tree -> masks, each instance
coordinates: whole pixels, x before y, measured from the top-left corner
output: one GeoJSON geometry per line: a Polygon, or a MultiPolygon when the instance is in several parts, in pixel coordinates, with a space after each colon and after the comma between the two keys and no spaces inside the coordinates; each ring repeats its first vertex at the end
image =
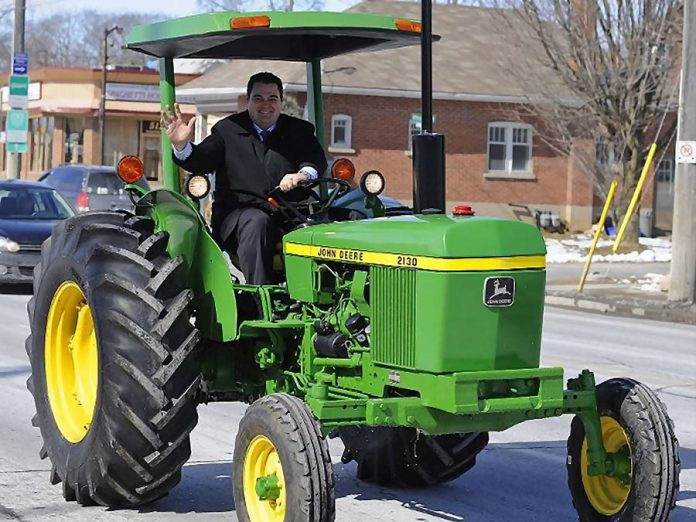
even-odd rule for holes
{"type": "MultiPolygon", "coordinates": [[[[51,66],[60,67],[90,67],[97,68],[101,66],[103,28],[118,25],[124,28],[123,34],[119,35],[115,33],[109,38],[112,46],[109,52],[110,63],[129,66],[144,66],[148,58],[144,55],[122,49],[128,31],[135,25],[165,19],[166,15],[128,13],[122,14],[105,13],[93,10],[84,10],[57,13],[46,17],[27,20],[25,34],[25,48],[30,56],[30,67],[39,67],[51,66]]],[[[0,31],[0,70],[9,70],[11,64],[12,40],[13,29],[10,24],[6,24],[7,17],[3,20],[4,26],[0,31]]]]}
{"type": "Polygon", "coordinates": [[[264,0],[261,4],[254,0],[197,0],[198,6],[205,11],[216,11],[223,10],[238,11],[263,10],[288,11],[300,10],[305,11],[321,10],[324,5],[324,0],[286,0],[264,0]]]}
{"type": "Polygon", "coordinates": [[[497,10],[500,19],[519,42],[520,37],[535,41],[540,46],[539,63],[532,69],[517,65],[510,70],[523,69],[530,91],[538,94],[528,104],[516,109],[518,118],[537,121],[535,134],[556,152],[571,157],[592,182],[597,194],[605,198],[611,179],[618,176],[621,187],[614,214],[621,218],[635,189],[651,143],[656,140],[661,152],[674,135],[675,119],[670,117],[657,137],[658,124],[669,104],[676,104],[675,88],[678,78],[683,9],[682,0],[509,0],[506,4],[514,10],[497,10]]]}

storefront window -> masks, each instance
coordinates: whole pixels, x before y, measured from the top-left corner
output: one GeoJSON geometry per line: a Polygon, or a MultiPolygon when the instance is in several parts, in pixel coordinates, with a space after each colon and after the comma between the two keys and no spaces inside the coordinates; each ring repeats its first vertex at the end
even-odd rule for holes
{"type": "Polygon", "coordinates": [[[85,124],[84,118],[65,118],[64,137],[65,135],[64,152],[64,163],[83,163],[84,130],[85,124]]]}
{"type": "Polygon", "coordinates": [[[30,170],[35,171],[43,171],[49,169],[51,165],[53,138],[55,122],[54,116],[35,118],[31,120],[31,133],[30,137],[31,155],[31,163],[30,170]]]}
{"type": "Polygon", "coordinates": [[[105,126],[104,154],[102,160],[102,164],[106,165],[115,166],[122,157],[128,155],[138,155],[139,151],[139,121],[125,118],[112,118],[110,117],[106,119],[105,126]]]}
{"type": "Polygon", "coordinates": [[[151,181],[159,181],[160,173],[161,151],[161,130],[159,121],[142,121],[142,158],[144,166],[144,172],[147,179],[151,181]]]}

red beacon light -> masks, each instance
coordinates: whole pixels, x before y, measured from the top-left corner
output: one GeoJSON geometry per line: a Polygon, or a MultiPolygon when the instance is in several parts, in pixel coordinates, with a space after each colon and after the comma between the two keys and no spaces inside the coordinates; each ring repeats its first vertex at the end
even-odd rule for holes
{"type": "Polygon", "coordinates": [[[467,205],[458,205],[453,209],[452,214],[455,216],[473,216],[476,214],[475,213],[471,206],[467,205]]]}

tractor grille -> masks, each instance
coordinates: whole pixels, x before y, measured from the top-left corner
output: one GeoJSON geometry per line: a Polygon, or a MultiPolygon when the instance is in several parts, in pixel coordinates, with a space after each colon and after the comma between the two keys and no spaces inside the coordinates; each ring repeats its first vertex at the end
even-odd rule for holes
{"type": "Polygon", "coordinates": [[[373,313],[371,329],[373,343],[373,362],[411,368],[415,367],[416,305],[416,270],[378,267],[372,266],[370,276],[370,297],[373,313]]]}

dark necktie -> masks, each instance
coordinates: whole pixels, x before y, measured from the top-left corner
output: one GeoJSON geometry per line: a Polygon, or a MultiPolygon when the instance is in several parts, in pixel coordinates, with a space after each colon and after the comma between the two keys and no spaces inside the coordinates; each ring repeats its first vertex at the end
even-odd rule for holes
{"type": "Polygon", "coordinates": [[[261,130],[259,134],[260,135],[260,139],[263,143],[264,142],[268,139],[267,138],[271,132],[270,130],[261,130]]]}

